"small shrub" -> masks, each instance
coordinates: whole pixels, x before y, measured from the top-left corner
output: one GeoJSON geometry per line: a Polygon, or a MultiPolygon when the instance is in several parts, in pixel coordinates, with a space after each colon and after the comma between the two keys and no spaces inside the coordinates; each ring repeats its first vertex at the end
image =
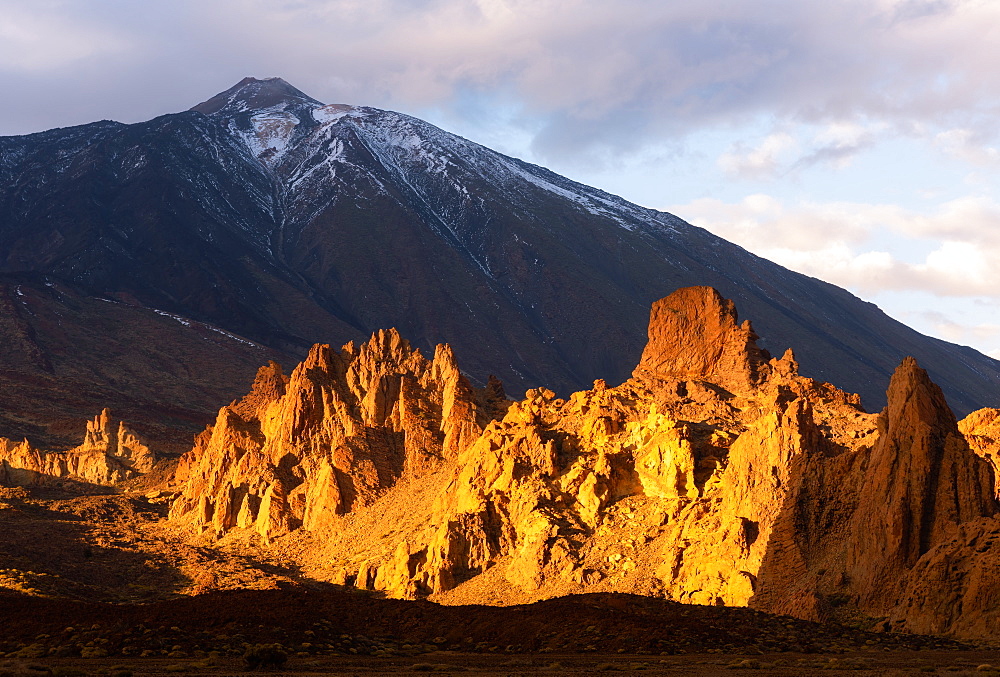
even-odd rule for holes
{"type": "Polygon", "coordinates": [[[81,651],[81,658],[88,659],[102,658],[107,656],[108,654],[107,650],[102,647],[90,646],[85,646],[81,651]]]}
{"type": "Polygon", "coordinates": [[[80,649],[76,645],[64,644],[63,645],[59,645],[53,648],[50,655],[54,657],[74,657],[79,655],[80,649]]]}
{"type": "Polygon", "coordinates": [[[283,666],[287,660],[288,656],[281,645],[277,644],[260,644],[251,646],[247,649],[243,656],[244,661],[248,669],[269,668],[279,668],[283,666]]]}
{"type": "Polygon", "coordinates": [[[48,653],[46,648],[40,644],[35,643],[24,647],[18,650],[10,656],[14,658],[25,659],[33,659],[45,657],[48,653]]]}
{"type": "Polygon", "coordinates": [[[726,669],[760,669],[762,664],[758,661],[753,659],[744,659],[746,660],[739,661],[726,666],[726,669]]]}

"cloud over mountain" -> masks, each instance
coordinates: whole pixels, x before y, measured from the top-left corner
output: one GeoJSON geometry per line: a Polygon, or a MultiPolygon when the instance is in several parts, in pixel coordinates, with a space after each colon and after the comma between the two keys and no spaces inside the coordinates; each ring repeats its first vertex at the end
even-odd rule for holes
{"type": "Polygon", "coordinates": [[[130,5],[125,12],[113,2],[37,3],[6,2],[0,80],[32,79],[37,100],[14,102],[7,126],[26,131],[42,124],[57,113],[46,106],[69,95],[84,101],[131,89],[133,102],[120,116],[137,120],[169,109],[169,102],[198,95],[247,72],[295,72],[297,83],[324,99],[408,108],[446,107],[459,114],[471,93],[517,110],[533,133],[535,149],[545,156],[634,149],[643,143],[764,114],[795,121],[828,122],[877,119],[905,127],[919,121],[984,132],[997,107],[998,75],[988,50],[981,49],[1000,13],[998,6],[977,0],[804,3],[782,0],[751,4],[716,0],[696,4],[678,3],[495,0],[403,2],[399,0],[265,3],[257,0],[130,5]],[[99,86],[62,76],[71,64],[93,71],[108,69],[117,76],[99,86]]]}

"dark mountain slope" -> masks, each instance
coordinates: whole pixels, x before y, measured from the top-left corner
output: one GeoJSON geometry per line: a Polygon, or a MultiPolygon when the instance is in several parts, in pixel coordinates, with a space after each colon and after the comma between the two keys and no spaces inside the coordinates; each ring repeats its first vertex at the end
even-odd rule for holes
{"type": "Polygon", "coordinates": [[[370,108],[321,104],[279,79],[246,80],[189,111],[129,126],[108,122],[0,140],[0,272],[45,274],[87,294],[117,298],[199,320],[299,356],[314,340],[335,343],[362,338],[377,328],[395,326],[423,349],[447,340],[474,381],[496,373],[512,390],[543,384],[566,393],[600,378],[618,382],[626,377],[643,349],[648,304],[681,286],[711,285],[735,300],[776,353],[794,344],[803,372],[862,394],[869,408],[882,406],[888,375],[905,354],[915,355],[942,387],[958,412],[1000,402],[1000,363],[974,351],[920,335],[838,287],[788,271],[669,214],[646,209],[457,137],[412,117],[370,108]]]}
{"type": "Polygon", "coordinates": [[[213,420],[212,408],[236,397],[251,383],[258,366],[270,359],[287,360],[289,356],[238,337],[215,326],[194,322],[181,316],[117,301],[84,295],[51,278],[33,275],[0,275],[0,435],[18,440],[26,437],[39,447],[62,450],[77,445],[83,436],[85,423],[106,406],[162,451],[178,453],[190,448],[192,437],[213,420]]]}

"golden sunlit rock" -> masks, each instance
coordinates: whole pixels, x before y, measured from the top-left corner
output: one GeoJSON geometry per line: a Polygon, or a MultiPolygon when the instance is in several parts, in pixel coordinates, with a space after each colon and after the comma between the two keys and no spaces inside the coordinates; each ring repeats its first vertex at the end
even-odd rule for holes
{"type": "MultiPolygon", "coordinates": [[[[993,637],[998,607],[990,602],[1000,582],[1000,523],[997,519],[992,459],[997,455],[996,411],[977,411],[959,426],[939,390],[912,358],[904,360],[888,386],[888,406],[881,414],[866,414],[856,396],[801,375],[791,349],[778,360],[759,347],[749,323],[738,323],[734,306],[709,288],[687,288],[653,304],[648,345],[632,378],[616,387],[601,381],[564,399],[545,387],[529,389],[521,401],[507,401],[502,385],[492,377],[484,388],[473,388],[459,370],[451,348],[442,344],[428,360],[392,329],[337,350],[319,344],[287,377],[274,361],[260,369],[249,395],[225,407],[178,462],[164,496],[173,497],[168,524],[202,547],[234,545],[294,562],[304,576],[406,598],[429,598],[444,603],[514,604],[579,592],[627,592],[697,604],[743,606],[815,620],[866,618],[897,630],[993,637]]],[[[71,475],[109,483],[151,469],[155,457],[137,438],[105,412],[89,425],[84,445],[59,456],[3,441],[5,481],[25,472],[71,475]]],[[[202,576],[198,590],[226,584],[221,578],[202,576]]]]}
{"type": "Polygon", "coordinates": [[[99,485],[113,485],[152,471],[157,455],[122,421],[112,422],[109,410],[105,408],[94,420],[88,421],[83,444],[64,452],[45,451],[33,448],[27,440],[17,443],[5,438],[0,438],[0,484],[23,486],[46,483],[58,478],[68,478],[99,485]]]}

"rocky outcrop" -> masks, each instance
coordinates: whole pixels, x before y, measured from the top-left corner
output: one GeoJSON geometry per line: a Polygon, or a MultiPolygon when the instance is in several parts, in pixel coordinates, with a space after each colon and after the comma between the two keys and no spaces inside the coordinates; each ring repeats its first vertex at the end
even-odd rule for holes
{"type": "Polygon", "coordinates": [[[873,443],[852,452],[834,447],[802,456],[770,542],[758,591],[751,603],[761,609],[813,619],[865,616],[884,619],[884,629],[986,636],[982,603],[969,595],[982,593],[984,580],[996,581],[987,552],[993,540],[984,535],[997,529],[994,479],[989,465],[971,451],[939,389],[912,358],[906,358],[894,374],[887,393],[888,405],[878,418],[878,434],[873,443]],[[961,609],[981,608],[972,619],[961,609]],[[970,542],[983,548],[978,554],[968,547],[970,542]]]}
{"type": "MultiPolygon", "coordinates": [[[[1000,476],[1000,409],[984,408],[971,413],[958,423],[959,430],[965,437],[971,449],[990,464],[995,476],[1000,476]]],[[[996,495],[1000,499],[1000,492],[996,495]]]]}
{"type": "Polygon", "coordinates": [[[901,576],[933,547],[947,540],[958,525],[995,513],[994,482],[991,467],[970,450],[940,390],[912,358],[906,358],[893,375],[887,394],[888,404],[879,421],[882,433],[870,454],[853,527],[853,540],[848,549],[848,574],[854,582],[863,606],[872,609],[893,604],[890,592],[901,576]]]}
{"type": "Polygon", "coordinates": [[[857,397],[800,375],[791,350],[777,360],[758,347],[749,323],[739,324],[734,307],[710,288],[683,289],[653,305],[648,346],[632,378],[615,388],[602,381],[563,400],[545,388],[530,389],[521,402],[506,402],[497,383],[479,392],[467,385],[446,346],[426,361],[394,332],[381,332],[357,350],[350,344],[338,353],[319,345],[287,379],[275,364],[262,369],[249,397],[222,410],[216,423],[182,461],[178,476],[181,493],[170,514],[206,533],[259,535],[284,551],[294,549],[309,575],[407,598],[430,596],[444,602],[512,603],[581,591],[623,591],[703,604],[741,605],[808,618],[882,618],[889,628],[975,633],[987,623],[967,619],[957,610],[975,607],[984,618],[993,618],[974,594],[986,594],[993,580],[988,562],[997,528],[990,466],[970,450],[940,392],[914,360],[905,360],[891,380],[885,412],[866,414],[857,397]],[[949,586],[930,592],[928,580],[947,581],[949,586]]]}
{"type": "Polygon", "coordinates": [[[418,479],[452,459],[482,432],[482,417],[494,404],[486,391],[477,394],[458,370],[450,347],[439,345],[432,360],[426,359],[394,330],[380,331],[358,348],[348,343],[339,352],[319,343],[287,378],[275,362],[260,369],[250,395],[220,410],[216,422],[197,439],[195,447],[181,458],[175,480],[180,495],[171,508],[171,518],[220,535],[234,529],[252,530],[267,540],[299,527],[313,532],[329,527],[340,516],[368,506],[401,479],[418,479]]]}
{"type": "Polygon", "coordinates": [[[714,383],[741,392],[760,384],[767,378],[769,354],[756,346],[756,336],[748,319],[740,325],[734,303],[722,297],[717,290],[709,287],[687,287],[655,302],[651,311],[647,343],[639,364],[633,372],[634,377],[680,380],[710,380],[714,383]]]}
{"type": "MultiPolygon", "coordinates": [[[[736,337],[716,357],[701,360],[699,369],[638,370],[635,378],[614,389],[602,382],[564,401],[545,389],[529,390],[524,401],[512,404],[503,419],[489,424],[479,439],[462,452],[438,499],[426,508],[428,524],[407,535],[394,550],[352,561],[336,542],[327,552],[347,580],[405,597],[443,593],[460,596],[481,577],[533,597],[592,587],[660,594],[690,602],[746,604],[752,599],[773,523],[781,511],[793,463],[802,454],[825,448],[825,437],[835,437],[843,448],[854,447],[875,432],[874,417],[861,412],[854,397],[800,376],[790,351],[781,360],[766,360],[747,327],[737,325],[731,304],[723,304],[713,289],[682,290],[657,306],[688,310],[686,325],[678,325],[670,315],[653,311],[650,335],[663,346],[688,345],[701,356],[712,354],[706,346],[682,338],[736,337]],[[623,505],[636,505],[644,519],[623,523],[614,516],[623,505]],[[744,367],[753,363],[753,379],[744,367]]],[[[674,365],[687,359],[679,352],[674,365]]]]}
{"type": "Polygon", "coordinates": [[[108,409],[104,409],[94,420],[88,421],[83,444],[64,452],[45,451],[35,448],[26,440],[16,443],[6,438],[0,438],[0,483],[11,486],[23,486],[46,483],[56,479],[67,478],[100,485],[113,485],[152,471],[157,459],[155,454],[123,421],[113,421],[108,409]]]}
{"type": "MultiPolygon", "coordinates": [[[[545,388],[528,391],[525,401],[510,404],[501,420],[488,421],[482,393],[477,399],[456,368],[449,348],[440,347],[432,363],[413,353],[395,332],[380,333],[358,351],[350,345],[337,354],[320,345],[286,380],[275,365],[263,368],[249,397],[222,410],[216,424],[181,461],[177,477],[182,494],[172,508],[172,517],[218,533],[244,528],[270,539],[289,530],[366,529],[365,514],[383,518],[397,504],[413,507],[398,479],[438,474],[444,491],[423,506],[427,517],[409,533],[397,532],[366,548],[345,553],[336,538],[322,557],[341,580],[407,597],[445,592],[503,562],[504,580],[533,594],[564,582],[611,579],[634,570],[596,562],[585,565],[595,542],[618,538],[608,521],[609,510],[625,499],[641,500],[666,519],[656,544],[671,566],[658,564],[642,574],[647,583],[680,600],[747,604],[794,457],[819,445],[819,420],[847,447],[874,432],[874,421],[860,410],[856,398],[799,375],[793,354],[774,360],[757,347],[749,324],[738,325],[733,305],[708,288],[683,289],[657,304],[650,319],[650,345],[633,379],[614,389],[602,382],[563,401],[545,388]]],[[[494,383],[491,399],[499,413],[500,392],[494,383]]]]}

